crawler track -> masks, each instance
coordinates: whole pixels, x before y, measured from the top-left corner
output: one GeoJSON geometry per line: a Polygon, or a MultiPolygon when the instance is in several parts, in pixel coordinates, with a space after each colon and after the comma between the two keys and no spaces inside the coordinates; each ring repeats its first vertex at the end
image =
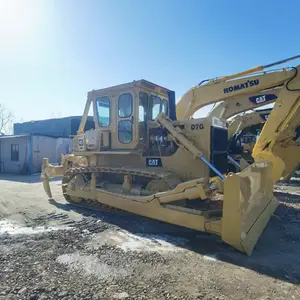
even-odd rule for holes
{"type": "Polygon", "coordinates": [[[106,205],[94,200],[90,199],[81,199],[80,202],[74,201],[67,193],[67,188],[68,184],[72,178],[76,175],[82,175],[85,179],[88,186],[89,182],[88,178],[92,173],[99,174],[104,173],[120,175],[129,175],[133,177],[142,177],[146,178],[150,180],[161,180],[168,185],[169,189],[175,188],[180,181],[173,173],[169,172],[150,172],[144,169],[131,168],[122,168],[100,167],[76,167],[68,170],[64,175],[62,181],[62,188],[63,194],[65,198],[68,202],[78,206],[98,211],[107,211],[105,212],[117,211],[121,212],[122,210],[106,205]]]}

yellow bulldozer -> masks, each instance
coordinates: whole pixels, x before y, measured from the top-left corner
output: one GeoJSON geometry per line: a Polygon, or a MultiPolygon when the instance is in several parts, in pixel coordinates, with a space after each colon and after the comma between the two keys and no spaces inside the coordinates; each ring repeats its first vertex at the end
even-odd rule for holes
{"type": "Polygon", "coordinates": [[[62,184],[63,195],[67,201],[84,205],[90,202],[127,211],[151,218],[193,229],[219,235],[223,241],[241,251],[250,255],[263,230],[278,204],[273,194],[273,184],[285,173],[296,167],[300,160],[298,140],[296,134],[300,118],[300,84],[299,67],[266,72],[265,68],[287,61],[286,60],[266,66],[262,66],[236,74],[210,80],[206,84],[194,87],[175,106],[175,95],[173,91],[145,80],[141,80],[89,92],[77,136],[73,139],[74,147],[73,154],[63,156],[61,166],[50,165],[47,157],[43,159],[42,176],[45,192],[52,198],[49,178],[63,175],[62,184]],[[194,109],[202,105],[224,101],[234,101],[239,97],[260,93],[281,86],[273,109],[260,135],[253,152],[255,162],[238,173],[227,173],[228,157],[227,149],[228,141],[228,123],[225,118],[215,116],[196,119],[186,118],[194,109]],[[96,128],[83,132],[91,106],[96,128]]]}

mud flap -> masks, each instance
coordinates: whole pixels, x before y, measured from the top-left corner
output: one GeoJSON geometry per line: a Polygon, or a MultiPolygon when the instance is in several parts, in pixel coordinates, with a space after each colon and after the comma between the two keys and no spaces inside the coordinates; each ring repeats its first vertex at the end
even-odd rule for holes
{"type": "Polygon", "coordinates": [[[278,205],[278,202],[273,194],[272,164],[269,162],[263,162],[259,163],[255,163],[246,168],[242,172],[235,174],[229,174],[224,182],[224,198],[222,219],[221,236],[223,241],[231,245],[241,251],[251,255],[252,251],[261,235],[269,220],[278,205]]]}

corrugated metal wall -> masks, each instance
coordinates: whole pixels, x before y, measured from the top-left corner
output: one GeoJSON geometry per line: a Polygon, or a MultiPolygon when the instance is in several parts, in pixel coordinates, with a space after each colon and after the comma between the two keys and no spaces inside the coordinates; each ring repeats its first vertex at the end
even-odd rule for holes
{"type": "Polygon", "coordinates": [[[70,136],[71,134],[70,118],[62,118],[60,119],[52,119],[40,121],[27,122],[21,123],[15,123],[14,126],[14,134],[40,134],[49,135],[57,137],[64,136],[70,136]]]}
{"type": "Polygon", "coordinates": [[[43,136],[32,136],[32,148],[33,152],[32,167],[32,173],[37,173],[41,171],[42,159],[44,158],[48,158],[50,163],[56,164],[61,162],[61,154],[69,154],[69,148],[70,138],[58,138],[43,136]]]}
{"type": "Polygon", "coordinates": [[[44,157],[48,157],[50,163],[55,163],[56,161],[56,138],[51,137],[39,136],[32,136],[32,167],[31,172],[33,173],[37,173],[41,171],[42,160],[44,157]]]}
{"type": "MultiPolygon", "coordinates": [[[[20,123],[14,123],[14,135],[27,134],[39,134],[52,136],[57,137],[68,137],[72,135],[76,135],[81,120],[81,116],[73,116],[75,117],[70,117],[44,120],[28,122],[20,123]]],[[[94,128],[94,122],[92,117],[89,117],[86,126],[85,130],[89,129],[94,128]]]]}
{"type": "Polygon", "coordinates": [[[67,154],[71,153],[72,145],[72,139],[66,138],[57,138],[56,141],[56,162],[59,163],[61,162],[61,154],[67,154]]]}

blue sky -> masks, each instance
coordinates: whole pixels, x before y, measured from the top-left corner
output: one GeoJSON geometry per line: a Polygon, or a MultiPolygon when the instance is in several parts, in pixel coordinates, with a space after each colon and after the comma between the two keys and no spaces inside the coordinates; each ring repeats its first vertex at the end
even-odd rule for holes
{"type": "Polygon", "coordinates": [[[117,0],[104,1],[98,0],[0,0],[0,102],[13,112],[16,122],[72,115],[81,115],[84,107],[87,91],[143,78],[174,90],[178,98],[203,79],[225,75],[292,56],[300,54],[300,27],[299,23],[300,1],[203,1],[155,0],[151,1],[117,0]]]}

